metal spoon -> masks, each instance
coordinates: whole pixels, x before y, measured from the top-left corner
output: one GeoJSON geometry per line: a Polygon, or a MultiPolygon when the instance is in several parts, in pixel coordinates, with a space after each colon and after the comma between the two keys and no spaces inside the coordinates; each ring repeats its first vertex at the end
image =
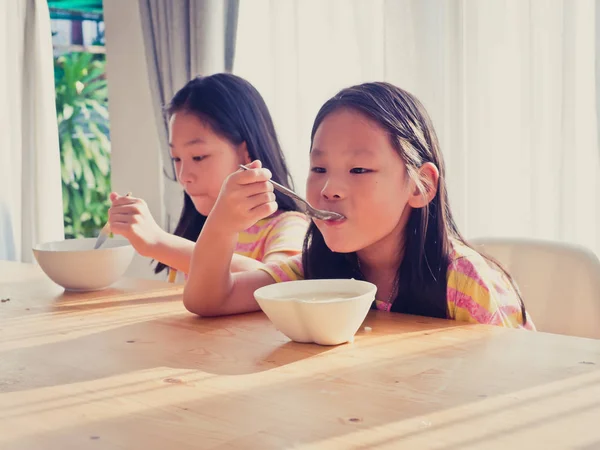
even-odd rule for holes
{"type": "MultiPolygon", "coordinates": [[[[296,201],[303,210],[304,213],[311,217],[321,220],[341,220],[345,218],[344,216],[338,213],[329,211],[320,210],[313,207],[304,199],[291,190],[274,181],[269,180],[276,190],[291,198],[296,201]]],[[[238,166],[245,170],[252,170],[243,165],[238,166]]]]}

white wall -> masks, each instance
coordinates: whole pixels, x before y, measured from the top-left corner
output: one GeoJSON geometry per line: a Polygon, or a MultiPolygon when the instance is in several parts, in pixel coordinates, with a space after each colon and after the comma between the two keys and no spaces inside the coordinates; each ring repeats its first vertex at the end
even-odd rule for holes
{"type": "MultiPolygon", "coordinates": [[[[156,127],[143,42],[143,37],[138,0],[104,0],[104,16],[106,31],[107,72],[109,96],[109,106],[112,152],[112,184],[113,190],[122,194],[130,192],[137,197],[145,199],[151,212],[159,224],[164,224],[164,215],[160,153],[160,142],[156,127]]],[[[137,255],[126,276],[150,278],[154,277],[149,260],[137,255]]]]}

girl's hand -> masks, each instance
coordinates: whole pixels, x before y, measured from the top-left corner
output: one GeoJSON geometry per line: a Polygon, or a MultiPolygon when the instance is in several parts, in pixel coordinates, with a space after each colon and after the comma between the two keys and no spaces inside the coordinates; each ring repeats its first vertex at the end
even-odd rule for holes
{"type": "Polygon", "coordinates": [[[224,182],[217,200],[209,217],[210,222],[216,222],[221,230],[227,233],[238,233],[250,227],[260,220],[273,214],[278,208],[273,191],[273,186],[269,181],[272,175],[268,169],[262,168],[261,162],[257,160],[246,166],[251,170],[240,170],[230,175],[224,182]]]}
{"type": "Polygon", "coordinates": [[[109,222],[112,233],[124,236],[133,246],[140,255],[152,257],[152,248],[156,246],[160,243],[162,237],[166,232],[160,228],[153,218],[144,199],[135,198],[130,196],[121,196],[114,192],[110,194],[110,198],[112,205],[109,211],[109,222]]]}

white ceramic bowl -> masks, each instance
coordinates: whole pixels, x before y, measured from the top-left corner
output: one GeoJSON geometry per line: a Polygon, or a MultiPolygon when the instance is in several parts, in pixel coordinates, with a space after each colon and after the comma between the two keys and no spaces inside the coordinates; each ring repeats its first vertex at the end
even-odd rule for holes
{"type": "Polygon", "coordinates": [[[305,343],[313,342],[322,345],[336,345],[351,341],[364,320],[375,297],[376,285],[364,281],[343,279],[329,279],[327,280],[306,280],[278,283],[257,289],[254,294],[259,305],[278,330],[294,341],[305,343]]]}
{"type": "Polygon", "coordinates": [[[81,239],[71,239],[41,244],[33,248],[33,253],[41,268],[50,279],[67,290],[74,291],[91,291],[104,289],[112,284],[120,278],[131,263],[134,253],[134,249],[128,241],[120,238],[114,239],[107,239],[101,248],[96,250],[93,248],[97,238],[85,238],[81,239]]]}

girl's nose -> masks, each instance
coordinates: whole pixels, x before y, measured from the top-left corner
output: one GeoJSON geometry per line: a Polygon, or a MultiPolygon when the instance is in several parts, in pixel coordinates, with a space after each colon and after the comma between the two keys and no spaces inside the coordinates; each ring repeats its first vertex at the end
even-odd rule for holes
{"type": "Polygon", "coordinates": [[[188,184],[192,182],[193,182],[194,177],[191,171],[187,169],[187,166],[182,162],[180,165],[178,177],[181,184],[188,184]]]}
{"type": "Polygon", "coordinates": [[[345,198],[345,190],[341,183],[330,177],[325,184],[322,190],[321,189],[321,194],[325,199],[330,200],[337,200],[345,198]]]}

